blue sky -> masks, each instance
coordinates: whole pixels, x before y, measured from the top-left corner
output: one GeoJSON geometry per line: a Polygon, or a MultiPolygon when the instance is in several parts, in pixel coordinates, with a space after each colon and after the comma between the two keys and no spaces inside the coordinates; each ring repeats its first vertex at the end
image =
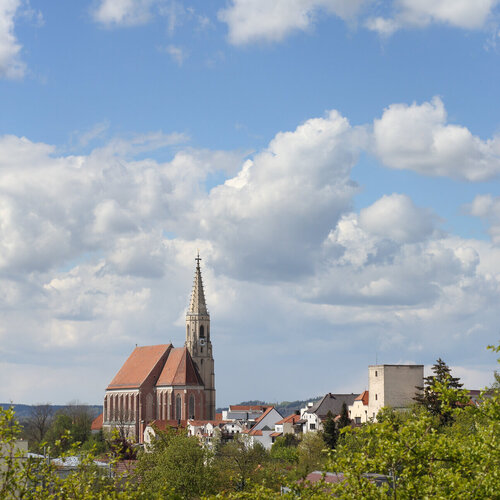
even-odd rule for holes
{"type": "Polygon", "coordinates": [[[442,356],[471,387],[489,383],[495,360],[484,347],[497,341],[500,288],[500,95],[500,9],[498,0],[465,1],[231,0],[226,1],[102,0],[75,2],[0,0],[0,282],[0,338],[0,373],[10,381],[0,392],[0,400],[99,403],[106,385],[135,344],[183,342],[183,315],[188,302],[196,249],[200,248],[213,327],[219,405],[246,399],[292,399],[331,391],[362,391],[366,385],[367,364],[375,361],[430,363],[442,356]],[[236,387],[231,381],[237,374],[243,382],[236,387]],[[298,373],[305,374],[293,383],[285,383],[298,373]]]}

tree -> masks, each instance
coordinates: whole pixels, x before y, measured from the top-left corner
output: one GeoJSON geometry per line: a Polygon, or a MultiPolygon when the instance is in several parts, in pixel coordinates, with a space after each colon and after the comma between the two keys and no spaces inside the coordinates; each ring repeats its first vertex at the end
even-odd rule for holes
{"type": "Polygon", "coordinates": [[[423,387],[417,387],[418,392],[414,398],[416,402],[426,408],[429,413],[439,417],[442,424],[448,426],[451,422],[451,412],[443,407],[443,390],[452,389],[451,393],[462,396],[455,401],[449,401],[448,406],[454,408],[463,403],[463,394],[452,390],[459,389],[464,385],[459,382],[459,378],[451,377],[451,370],[440,357],[433,366],[432,370],[434,374],[425,378],[423,387]]]}
{"type": "Polygon", "coordinates": [[[339,430],[343,428],[351,425],[351,420],[349,417],[349,412],[347,406],[348,405],[344,402],[342,405],[340,416],[337,423],[337,427],[339,430]]]}
{"type": "Polygon", "coordinates": [[[184,430],[177,431],[173,430],[164,432],[156,430],[156,438],[152,443],[149,449],[140,455],[137,471],[144,492],[154,498],[166,497],[171,498],[198,498],[203,495],[213,493],[214,475],[210,452],[205,448],[201,446],[197,438],[193,436],[189,437],[184,430]]]}
{"type": "Polygon", "coordinates": [[[326,445],[331,449],[333,449],[336,447],[338,438],[338,430],[334,415],[329,411],[323,424],[323,431],[322,436],[326,445]]]}
{"type": "Polygon", "coordinates": [[[269,458],[267,453],[263,446],[259,443],[251,444],[248,437],[240,434],[236,436],[233,440],[223,445],[216,457],[222,475],[229,477],[232,488],[238,490],[245,490],[249,482],[255,481],[262,475],[263,465],[267,463],[269,458]]]}
{"type": "Polygon", "coordinates": [[[32,405],[30,415],[25,421],[24,424],[25,433],[32,449],[38,450],[38,446],[44,439],[48,430],[51,425],[53,417],[53,407],[49,403],[32,405]]]}
{"type": "Polygon", "coordinates": [[[298,446],[298,471],[301,476],[304,477],[310,472],[321,468],[325,461],[326,456],[325,451],[325,442],[319,433],[315,432],[309,432],[304,434],[301,442],[298,446]]]}

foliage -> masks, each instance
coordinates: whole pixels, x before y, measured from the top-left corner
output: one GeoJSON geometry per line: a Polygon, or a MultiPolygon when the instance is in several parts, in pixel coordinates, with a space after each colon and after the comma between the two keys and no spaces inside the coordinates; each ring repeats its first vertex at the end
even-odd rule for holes
{"type": "Polygon", "coordinates": [[[329,411],[323,424],[323,431],[322,435],[326,445],[329,449],[333,449],[336,447],[338,439],[338,430],[334,415],[329,411]]]}
{"type": "Polygon", "coordinates": [[[452,409],[466,402],[466,394],[457,390],[461,388],[463,384],[460,383],[458,378],[451,376],[451,370],[440,357],[433,366],[432,370],[434,374],[425,378],[423,387],[417,387],[418,392],[414,399],[419,404],[425,407],[431,414],[439,417],[443,425],[449,425],[452,420],[452,409]],[[455,400],[451,400],[450,397],[455,397],[455,400]]]}
{"type": "Polygon", "coordinates": [[[30,448],[34,451],[40,451],[40,445],[44,440],[47,433],[52,423],[53,417],[53,407],[49,404],[40,404],[36,405],[33,405],[30,410],[30,416],[25,419],[23,427],[24,435],[30,443],[30,448]]]}
{"type": "Polygon", "coordinates": [[[386,498],[389,491],[393,498],[457,498],[494,498],[500,490],[500,453],[498,446],[500,435],[500,392],[496,390],[484,392],[479,406],[464,404],[463,391],[458,387],[450,386],[448,377],[444,374],[440,381],[437,377],[428,388],[433,393],[439,395],[440,412],[437,416],[431,408],[418,406],[406,412],[396,412],[386,409],[378,414],[378,423],[369,423],[359,428],[352,429],[348,427],[342,431],[345,439],[330,455],[327,469],[345,473],[345,482],[333,488],[344,498],[386,498]],[[377,486],[372,479],[366,477],[367,472],[385,475],[387,483],[377,486]],[[443,413],[449,415],[449,424],[443,427],[441,417],[443,413]]]}
{"type": "Polygon", "coordinates": [[[216,456],[218,470],[221,472],[221,476],[226,477],[228,481],[225,486],[232,490],[245,490],[250,482],[257,482],[262,479],[264,467],[269,461],[269,456],[267,452],[260,443],[256,443],[252,446],[248,437],[240,434],[236,436],[233,440],[223,445],[216,456]]]}
{"type": "Polygon", "coordinates": [[[270,453],[270,457],[275,460],[283,462],[289,464],[294,464],[298,462],[298,452],[297,447],[300,441],[295,434],[286,434],[285,435],[277,438],[271,449],[270,453]]]}
{"type": "Polygon", "coordinates": [[[339,430],[343,428],[351,425],[351,420],[349,417],[349,413],[346,402],[343,402],[339,419],[337,423],[337,427],[339,430]]]}
{"type": "Polygon", "coordinates": [[[309,432],[304,435],[301,442],[298,446],[298,465],[297,469],[300,476],[305,477],[310,472],[322,468],[326,458],[326,452],[324,440],[319,433],[313,432],[309,432]]]}
{"type": "Polygon", "coordinates": [[[210,451],[200,445],[196,436],[188,437],[184,431],[169,430],[164,432],[156,430],[156,436],[149,449],[140,455],[137,469],[137,473],[144,492],[156,498],[194,498],[214,491],[214,477],[210,451]]]}

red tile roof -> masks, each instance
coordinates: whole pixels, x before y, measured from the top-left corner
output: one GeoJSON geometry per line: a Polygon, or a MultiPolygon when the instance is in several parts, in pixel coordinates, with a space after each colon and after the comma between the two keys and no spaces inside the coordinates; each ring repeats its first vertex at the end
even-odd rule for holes
{"type": "Polygon", "coordinates": [[[216,420],[222,420],[223,416],[223,414],[221,413],[216,413],[215,416],[216,420]]]}
{"type": "Polygon", "coordinates": [[[274,409],[274,406],[270,406],[257,418],[256,418],[255,422],[257,423],[259,422],[268,414],[274,409]]]}
{"type": "Polygon", "coordinates": [[[98,430],[102,429],[103,423],[103,413],[102,413],[96,417],[93,421],[91,425],[91,430],[98,430]]]}
{"type": "Polygon", "coordinates": [[[203,385],[203,381],[198,373],[190,354],[187,348],[183,347],[184,348],[172,348],[170,352],[166,363],[156,383],[156,386],[160,386],[164,385],[169,386],[203,385]]]}
{"type": "Polygon", "coordinates": [[[280,424],[288,423],[295,424],[301,419],[301,416],[296,414],[292,414],[275,423],[275,425],[280,424]]]}
{"type": "Polygon", "coordinates": [[[230,405],[229,408],[230,411],[262,411],[266,410],[269,406],[270,405],[230,405]]]}
{"type": "Polygon", "coordinates": [[[167,357],[168,353],[171,348],[171,344],[157,345],[152,346],[136,347],[109,385],[107,389],[139,388],[146,380],[153,369],[167,357]]]}
{"type": "Polygon", "coordinates": [[[356,397],[355,401],[362,401],[362,404],[366,406],[368,405],[369,397],[369,391],[366,390],[358,396],[356,397]]]}
{"type": "Polygon", "coordinates": [[[186,428],[187,426],[187,420],[180,420],[180,426],[178,420],[172,419],[168,419],[170,420],[157,420],[151,421],[148,425],[148,426],[153,427],[161,431],[165,431],[168,428],[186,428]]]}
{"type": "Polygon", "coordinates": [[[269,435],[272,437],[278,437],[282,435],[282,433],[280,432],[274,432],[269,435]]]}
{"type": "Polygon", "coordinates": [[[232,421],[214,420],[189,420],[188,423],[193,426],[201,426],[205,425],[209,423],[215,426],[222,425],[230,422],[232,421]]]}
{"type": "Polygon", "coordinates": [[[262,430],[251,430],[247,433],[250,435],[255,436],[261,436],[263,435],[262,430]]]}

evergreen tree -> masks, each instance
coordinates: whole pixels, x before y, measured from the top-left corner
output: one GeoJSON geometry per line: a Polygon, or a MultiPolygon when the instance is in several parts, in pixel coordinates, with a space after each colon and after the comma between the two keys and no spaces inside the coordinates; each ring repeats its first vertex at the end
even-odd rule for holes
{"type": "Polygon", "coordinates": [[[336,446],[338,439],[338,429],[335,420],[335,418],[331,411],[329,411],[323,424],[323,432],[322,436],[325,443],[329,448],[334,449],[336,446]]]}
{"type": "MultiPolygon", "coordinates": [[[[446,425],[451,423],[452,418],[451,413],[448,409],[443,408],[443,404],[442,391],[435,388],[438,387],[444,387],[448,389],[453,389],[458,390],[463,386],[459,378],[451,376],[451,371],[447,364],[441,358],[440,357],[432,367],[433,375],[424,378],[424,387],[415,387],[418,391],[414,399],[418,404],[424,406],[431,414],[439,417],[442,423],[446,425]]],[[[458,400],[450,403],[452,408],[456,407],[459,403],[458,400]]]]}
{"type": "Polygon", "coordinates": [[[337,423],[337,427],[339,430],[343,428],[351,425],[351,419],[349,418],[349,414],[347,406],[345,402],[344,402],[342,406],[342,407],[339,419],[337,423]]]}

